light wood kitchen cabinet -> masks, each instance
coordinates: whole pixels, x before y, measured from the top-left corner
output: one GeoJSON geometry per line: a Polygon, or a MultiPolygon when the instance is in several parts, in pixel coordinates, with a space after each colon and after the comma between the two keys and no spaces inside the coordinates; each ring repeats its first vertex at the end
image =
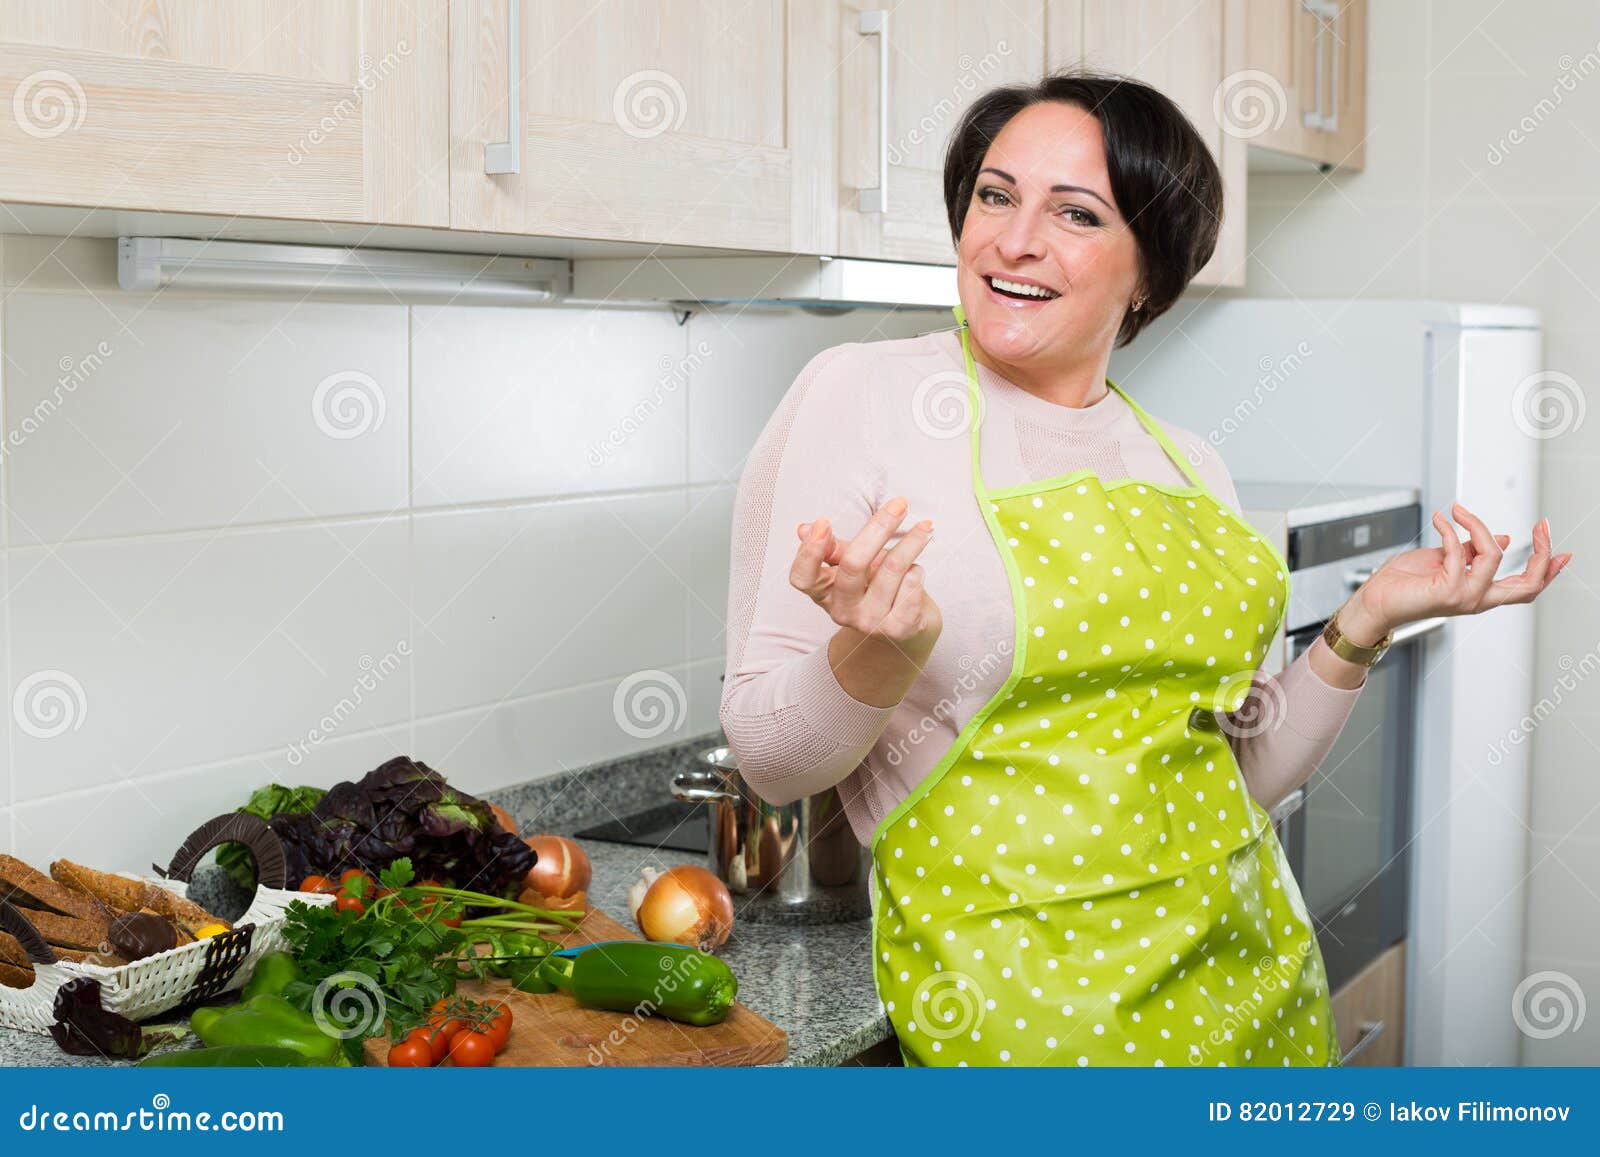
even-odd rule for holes
{"type": "Polygon", "coordinates": [[[1332,1009],[1342,1054],[1352,1054],[1345,1063],[1351,1066],[1399,1066],[1404,1063],[1405,973],[1405,943],[1403,939],[1383,952],[1332,995],[1332,1009]]]}
{"type": "Polygon", "coordinates": [[[1258,116],[1251,117],[1249,144],[1328,167],[1359,170],[1364,166],[1367,14],[1366,0],[1249,0],[1244,67],[1262,74],[1254,83],[1258,116]]]}
{"type": "Polygon", "coordinates": [[[824,76],[837,90],[819,98],[837,100],[838,222],[836,253],[845,256],[955,264],[955,257],[943,190],[944,151],[952,131],[971,101],[995,85],[1037,80],[1045,69],[1047,13],[1040,4],[974,4],[966,0],[924,0],[895,6],[883,0],[844,0],[829,4],[836,27],[836,70],[824,76]]]}
{"type": "Polygon", "coordinates": [[[1131,75],[1160,89],[1184,111],[1209,146],[1223,176],[1224,212],[1213,256],[1192,280],[1194,285],[1244,286],[1247,260],[1246,211],[1247,144],[1225,125],[1225,113],[1217,97],[1243,60],[1247,0],[1082,0],[1083,16],[1082,46],[1085,65],[1131,75]]]}
{"type": "Polygon", "coordinates": [[[13,115],[0,118],[0,201],[318,220],[443,226],[448,223],[447,1],[324,0],[288,5],[272,0],[8,0],[0,8],[0,91],[10,96],[13,115]]]}
{"type": "Polygon", "coordinates": [[[818,180],[813,157],[825,154],[830,126],[809,107],[790,107],[789,76],[826,67],[808,55],[819,43],[817,4],[796,0],[611,0],[597,6],[554,0],[451,0],[451,226],[459,229],[796,252],[816,251],[815,223],[832,190],[818,180]],[[486,150],[515,134],[520,147],[519,172],[486,172],[486,150]],[[512,38],[512,3],[519,27],[512,38]]]}

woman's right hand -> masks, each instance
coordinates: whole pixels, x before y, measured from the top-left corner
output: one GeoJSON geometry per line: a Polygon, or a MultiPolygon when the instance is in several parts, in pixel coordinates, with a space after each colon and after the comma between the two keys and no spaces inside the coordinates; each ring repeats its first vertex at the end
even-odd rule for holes
{"type": "Polygon", "coordinates": [[[926,519],[913,526],[892,549],[884,545],[901,524],[909,505],[904,497],[895,497],[878,510],[853,539],[842,539],[833,534],[827,517],[797,526],[800,543],[790,574],[791,584],[825,608],[835,623],[870,639],[886,640],[926,657],[942,628],[941,611],[924,587],[925,569],[915,561],[932,536],[932,521],[926,519]]]}

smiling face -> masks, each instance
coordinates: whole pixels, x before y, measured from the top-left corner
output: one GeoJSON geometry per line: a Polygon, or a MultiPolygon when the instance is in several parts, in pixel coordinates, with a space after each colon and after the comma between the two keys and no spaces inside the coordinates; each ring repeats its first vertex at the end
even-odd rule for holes
{"type": "MultiPolygon", "coordinates": [[[[964,218],[958,252],[958,291],[971,334],[994,367],[1022,384],[1050,382],[1075,367],[1104,365],[1130,302],[1140,290],[1138,244],[1112,197],[1101,129],[1096,118],[1078,106],[1048,102],[1030,105],[1009,120],[987,150],[964,218]]],[[[1104,369],[1089,369],[1087,381],[1097,385],[1104,369]]]]}

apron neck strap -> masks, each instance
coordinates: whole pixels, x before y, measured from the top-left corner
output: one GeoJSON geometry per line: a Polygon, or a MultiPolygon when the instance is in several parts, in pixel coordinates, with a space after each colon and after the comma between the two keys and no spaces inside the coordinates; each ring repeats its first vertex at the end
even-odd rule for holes
{"type": "MultiPolygon", "coordinates": [[[[970,336],[965,314],[960,303],[951,307],[961,340],[968,378],[971,419],[971,429],[974,482],[985,495],[987,490],[982,481],[979,460],[979,431],[982,401],[978,385],[976,366],[970,347],[970,336]]],[[[1186,478],[1197,488],[1210,492],[1195,467],[1176,446],[1154,418],[1116,383],[1107,377],[1106,382],[1127,404],[1144,427],[1165,451],[1186,478]]]]}

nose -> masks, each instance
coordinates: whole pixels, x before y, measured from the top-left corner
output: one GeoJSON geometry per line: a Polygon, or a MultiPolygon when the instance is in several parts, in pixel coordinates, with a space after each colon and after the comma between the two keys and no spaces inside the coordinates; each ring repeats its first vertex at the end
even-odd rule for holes
{"type": "Polygon", "coordinates": [[[1038,258],[1045,253],[1044,233],[1039,213],[1031,209],[1020,209],[1009,215],[1004,226],[994,238],[994,243],[1002,258],[1008,262],[1015,262],[1031,257],[1038,258]]]}

